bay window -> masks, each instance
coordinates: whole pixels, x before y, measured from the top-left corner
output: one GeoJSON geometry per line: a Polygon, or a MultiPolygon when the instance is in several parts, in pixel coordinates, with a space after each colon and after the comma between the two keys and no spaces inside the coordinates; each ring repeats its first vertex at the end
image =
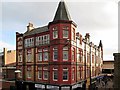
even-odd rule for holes
{"type": "Polygon", "coordinates": [[[49,56],[48,53],[48,49],[44,48],[46,49],[43,49],[43,59],[44,61],[48,61],[49,56]]]}
{"type": "Polygon", "coordinates": [[[63,61],[68,61],[68,47],[63,47],[63,61]]]}
{"type": "Polygon", "coordinates": [[[53,30],[53,39],[58,38],[58,32],[57,27],[54,27],[53,30]]]}
{"type": "Polygon", "coordinates": [[[53,68],[53,81],[57,81],[58,79],[58,68],[53,68]]]}
{"type": "Polygon", "coordinates": [[[58,48],[56,47],[54,48],[53,49],[53,60],[56,61],[58,60],[58,48]]]}
{"type": "Polygon", "coordinates": [[[64,26],[63,29],[63,38],[68,38],[68,34],[69,30],[68,32],[68,26],[64,26]]]}
{"type": "Polygon", "coordinates": [[[63,68],[63,81],[68,81],[68,68],[63,68]]]}

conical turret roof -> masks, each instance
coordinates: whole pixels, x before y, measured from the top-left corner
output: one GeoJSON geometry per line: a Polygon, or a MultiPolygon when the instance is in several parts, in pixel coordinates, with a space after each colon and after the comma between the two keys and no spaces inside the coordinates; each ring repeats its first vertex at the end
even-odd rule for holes
{"type": "Polygon", "coordinates": [[[66,5],[64,1],[63,0],[61,1],[60,2],[57,9],[55,16],[53,21],[62,20],[71,20],[71,18],[66,5]]]}

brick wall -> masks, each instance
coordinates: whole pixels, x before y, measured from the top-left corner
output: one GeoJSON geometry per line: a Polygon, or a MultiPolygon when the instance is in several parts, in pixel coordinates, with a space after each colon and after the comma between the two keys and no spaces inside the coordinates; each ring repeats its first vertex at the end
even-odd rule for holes
{"type": "Polygon", "coordinates": [[[5,65],[13,63],[17,62],[16,61],[16,51],[14,50],[9,50],[8,52],[6,48],[4,48],[4,57],[5,65]]]}

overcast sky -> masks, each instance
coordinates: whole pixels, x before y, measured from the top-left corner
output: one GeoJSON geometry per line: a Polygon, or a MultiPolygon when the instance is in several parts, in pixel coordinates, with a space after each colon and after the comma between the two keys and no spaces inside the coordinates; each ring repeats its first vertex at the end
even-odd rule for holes
{"type": "MultiPolygon", "coordinates": [[[[77,24],[77,31],[81,33],[83,37],[84,37],[86,33],[90,33],[91,39],[91,40],[94,44],[98,45],[100,40],[102,40],[104,51],[104,60],[113,60],[113,53],[118,52],[118,0],[79,0],[79,3],[78,0],[69,0],[65,0],[71,17],[73,21],[77,24]]],[[[49,2],[46,0],[44,0],[44,2],[41,0],[34,0],[34,3],[33,0],[2,0],[2,3],[0,3],[1,14],[0,15],[0,38],[3,38],[1,39],[0,40],[0,50],[1,52],[3,47],[7,47],[9,49],[15,49],[16,40],[16,33],[14,32],[19,32],[23,33],[26,31],[26,27],[30,21],[31,22],[33,23],[35,27],[40,27],[46,25],[48,25],[49,22],[53,20],[58,4],[60,0],[49,0],[49,2]],[[18,2],[13,2],[16,1],[18,2]]]]}

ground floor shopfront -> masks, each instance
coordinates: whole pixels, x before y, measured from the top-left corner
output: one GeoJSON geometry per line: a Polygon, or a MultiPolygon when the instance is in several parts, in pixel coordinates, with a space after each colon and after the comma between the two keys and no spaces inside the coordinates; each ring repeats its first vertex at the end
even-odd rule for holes
{"type": "Polygon", "coordinates": [[[81,81],[75,84],[71,85],[56,85],[46,84],[40,83],[30,82],[20,81],[16,81],[17,90],[74,90],[79,88],[79,90],[85,90],[86,86],[86,81],[81,81]]]}
{"type": "Polygon", "coordinates": [[[87,88],[88,81],[89,82],[88,80],[84,80],[71,85],[56,85],[44,83],[39,83],[27,81],[16,81],[17,90],[76,90],[74,89],[79,90],[86,90],[84,89],[88,88],[92,87],[90,88],[95,89],[96,87],[96,82],[97,82],[105,76],[103,75],[95,77],[93,77],[91,79],[91,86],[89,86],[89,84],[87,88]]]}

